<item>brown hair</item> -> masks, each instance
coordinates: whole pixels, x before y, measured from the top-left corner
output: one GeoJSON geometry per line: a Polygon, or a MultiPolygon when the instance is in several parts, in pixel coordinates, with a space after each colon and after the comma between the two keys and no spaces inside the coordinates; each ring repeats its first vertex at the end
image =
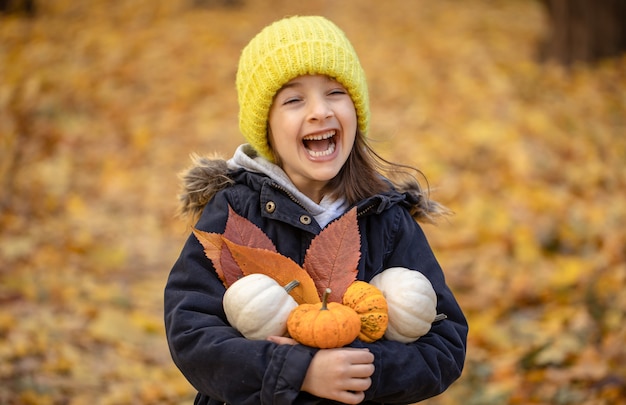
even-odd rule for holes
{"type": "Polygon", "coordinates": [[[411,213],[415,219],[421,222],[434,222],[435,217],[449,213],[448,209],[436,202],[429,199],[429,186],[425,175],[418,169],[408,165],[395,163],[385,159],[372,149],[361,132],[357,131],[352,151],[340,172],[326,186],[326,192],[336,196],[342,194],[350,205],[368,197],[395,189],[400,192],[408,193],[412,195],[411,213]],[[421,177],[426,184],[426,188],[422,187],[416,176],[421,177]]]}

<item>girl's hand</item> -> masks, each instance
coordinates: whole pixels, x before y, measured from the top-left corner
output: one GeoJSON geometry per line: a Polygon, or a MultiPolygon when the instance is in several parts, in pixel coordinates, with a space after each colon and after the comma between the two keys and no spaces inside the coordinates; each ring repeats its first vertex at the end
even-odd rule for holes
{"type": "Polygon", "coordinates": [[[367,349],[345,348],[322,349],[315,354],[309,367],[301,389],[319,397],[325,398],[348,404],[358,404],[364,400],[364,391],[370,387],[371,383],[370,377],[374,371],[374,355],[367,349]]]}
{"type": "Polygon", "coordinates": [[[285,344],[294,345],[298,344],[298,342],[291,338],[282,336],[271,336],[267,337],[267,340],[278,344],[285,344]]]}
{"type": "MultiPolygon", "coordinates": [[[[345,348],[321,349],[314,356],[307,372],[301,389],[319,397],[329,399],[348,404],[358,404],[364,400],[364,391],[370,387],[371,383],[370,377],[374,371],[374,355],[367,349],[345,348]]],[[[266,339],[277,344],[287,344],[294,345],[299,344],[294,339],[281,336],[271,336],[266,339]]]]}

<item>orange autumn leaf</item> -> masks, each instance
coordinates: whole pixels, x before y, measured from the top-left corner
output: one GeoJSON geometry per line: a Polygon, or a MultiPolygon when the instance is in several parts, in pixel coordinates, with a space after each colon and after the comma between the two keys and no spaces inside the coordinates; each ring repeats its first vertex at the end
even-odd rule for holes
{"type": "Polygon", "coordinates": [[[306,271],[291,259],[276,252],[237,244],[223,237],[224,242],[243,273],[245,275],[260,273],[271,277],[281,285],[285,285],[294,280],[298,280],[300,284],[291,290],[290,294],[299,304],[306,303],[316,303],[320,301],[315,284],[313,280],[306,271]]]}
{"type": "Polygon", "coordinates": [[[330,288],[332,292],[329,297],[329,301],[336,302],[342,302],[342,298],[349,285],[356,279],[357,267],[360,257],[360,236],[356,216],[356,207],[323,229],[313,240],[306,253],[303,267],[313,279],[321,296],[326,289],[330,288]]]}
{"type": "Polygon", "coordinates": [[[203,247],[206,257],[212,261],[215,271],[222,282],[227,288],[235,281],[243,276],[241,270],[235,261],[230,257],[230,253],[227,248],[223,243],[221,234],[205,232],[194,228],[193,232],[196,237],[203,247]]]}
{"type": "Polygon", "coordinates": [[[237,262],[233,258],[227,246],[223,244],[222,239],[223,237],[237,244],[265,249],[276,252],[276,248],[264,232],[250,221],[236,213],[229,204],[229,214],[225,229],[224,234],[211,233],[198,230],[194,228],[193,232],[203,246],[205,254],[212,262],[218,276],[222,282],[227,288],[234,282],[243,276],[241,269],[237,262]]]}

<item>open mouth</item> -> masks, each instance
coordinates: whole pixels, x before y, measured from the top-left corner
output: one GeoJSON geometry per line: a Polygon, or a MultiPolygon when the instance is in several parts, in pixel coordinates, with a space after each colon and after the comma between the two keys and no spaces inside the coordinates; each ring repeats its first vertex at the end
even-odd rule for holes
{"type": "Polygon", "coordinates": [[[327,156],[331,154],[335,151],[336,144],[334,138],[337,132],[333,130],[325,133],[307,136],[303,138],[303,143],[305,148],[311,157],[320,157],[327,156]]]}

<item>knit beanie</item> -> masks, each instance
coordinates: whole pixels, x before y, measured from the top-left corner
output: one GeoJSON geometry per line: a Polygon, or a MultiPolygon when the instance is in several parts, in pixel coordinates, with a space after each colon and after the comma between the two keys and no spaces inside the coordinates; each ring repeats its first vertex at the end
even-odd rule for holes
{"type": "Polygon", "coordinates": [[[277,21],[266,27],[252,39],[242,52],[236,77],[239,107],[239,127],[244,137],[261,156],[273,160],[267,137],[269,111],[276,93],[289,81],[299,76],[309,74],[323,74],[335,79],[346,88],[356,108],[358,128],[365,136],[369,123],[369,98],[365,74],[354,49],[342,30],[326,18],[318,16],[293,16],[277,21]]]}

